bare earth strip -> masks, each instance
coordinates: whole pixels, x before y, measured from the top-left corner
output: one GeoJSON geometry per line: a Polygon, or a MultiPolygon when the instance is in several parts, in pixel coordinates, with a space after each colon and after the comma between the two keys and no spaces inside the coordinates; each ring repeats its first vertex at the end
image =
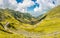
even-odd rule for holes
{"type": "Polygon", "coordinates": [[[5,26],[4,25],[5,30],[9,30],[9,32],[11,32],[15,34],[19,34],[20,35],[21,34],[26,36],[27,37],[36,38],[40,38],[42,36],[51,36],[55,35],[60,34],[60,32],[58,31],[52,33],[46,34],[37,33],[31,32],[26,31],[21,29],[15,30],[14,30],[7,28],[7,26],[9,23],[8,21],[5,26]]]}

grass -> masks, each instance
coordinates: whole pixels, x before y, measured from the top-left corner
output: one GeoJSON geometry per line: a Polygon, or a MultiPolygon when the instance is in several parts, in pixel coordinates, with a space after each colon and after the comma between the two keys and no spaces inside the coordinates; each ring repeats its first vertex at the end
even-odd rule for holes
{"type": "MultiPolygon", "coordinates": [[[[1,21],[0,23],[3,24],[1,25],[0,26],[0,38],[29,38],[27,35],[27,37],[24,35],[20,34],[16,34],[12,33],[14,34],[6,33],[9,31],[7,30],[7,32],[4,32],[3,30],[5,30],[6,31],[3,27],[2,25],[4,25],[5,25],[8,21],[10,25],[16,28],[17,29],[9,28],[14,30],[18,29],[22,29],[25,30],[29,32],[33,32],[39,34],[39,33],[44,34],[48,34],[56,32],[60,32],[60,7],[59,6],[52,9],[52,10],[47,13],[46,14],[47,16],[42,20],[38,23],[34,25],[33,25],[22,23],[18,21],[11,15],[9,11],[6,10],[2,12],[5,12],[3,13],[4,15],[2,16],[7,18],[3,19],[5,21],[1,21]],[[8,12],[9,12],[9,13],[8,14],[8,12]],[[35,26],[37,27],[34,27],[35,26]],[[2,31],[1,30],[2,29],[2,31]]],[[[60,34],[55,34],[50,36],[46,35],[41,35],[40,38],[60,38],[60,34]]],[[[26,21],[30,21],[28,20],[25,18],[26,21]]],[[[44,15],[45,15],[45,14],[44,14],[44,15]]]]}

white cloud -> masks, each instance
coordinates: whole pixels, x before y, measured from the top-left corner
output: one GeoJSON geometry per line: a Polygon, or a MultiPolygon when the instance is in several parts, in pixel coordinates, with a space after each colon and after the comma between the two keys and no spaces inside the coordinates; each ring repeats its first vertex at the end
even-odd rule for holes
{"type": "Polygon", "coordinates": [[[27,7],[29,7],[35,4],[34,3],[34,2],[30,0],[24,0],[23,3],[19,3],[18,6],[19,7],[15,10],[20,10],[18,11],[22,10],[20,11],[25,12],[27,11],[27,7]]]}
{"type": "Polygon", "coordinates": [[[0,8],[7,8],[11,9],[22,12],[27,12],[27,7],[33,6],[36,2],[37,3],[39,4],[39,7],[34,8],[34,11],[37,15],[37,12],[41,12],[42,14],[42,10],[43,11],[47,12],[44,10],[47,10],[54,7],[58,5],[60,5],[60,0],[38,0],[34,3],[32,0],[24,0],[23,3],[17,3],[16,0],[0,0],[0,8]],[[55,3],[56,4],[51,3],[54,1],[55,3]]]}
{"type": "Polygon", "coordinates": [[[34,2],[30,0],[24,0],[23,3],[17,3],[16,0],[0,0],[0,8],[7,8],[12,9],[17,11],[26,12],[27,12],[27,7],[29,7],[35,4],[34,3],[34,2]]]}
{"type": "Polygon", "coordinates": [[[0,8],[3,8],[3,0],[0,0],[0,8]]]}
{"type": "Polygon", "coordinates": [[[8,1],[12,4],[17,4],[16,0],[10,0],[8,1]]]}
{"type": "Polygon", "coordinates": [[[60,0],[57,0],[57,5],[60,5],[60,0]]]}
{"type": "Polygon", "coordinates": [[[41,6],[39,7],[34,8],[34,12],[41,12],[42,11],[42,7],[41,6]]]}
{"type": "Polygon", "coordinates": [[[0,4],[4,3],[2,1],[4,0],[0,0],[0,4]]]}
{"type": "Polygon", "coordinates": [[[46,10],[53,8],[58,5],[60,5],[60,0],[37,0],[36,3],[40,4],[39,5],[39,7],[37,7],[33,10],[36,12],[40,12],[45,11],[46,13],[45,9],[46,10]],[[53,4],[53,1],[54,1],[55,4],[53,4]]]}
{"type": "Polygon", "coordinates": [[[17,6],[16,2],[15,2],[12,0],[0,0],[0,8],[5,8],[3,9],[7,8],[12,9],[16,8],[16,4],[17,6]],[[13,5],[13,3],[14,3],[14,4],[13,5]]]}

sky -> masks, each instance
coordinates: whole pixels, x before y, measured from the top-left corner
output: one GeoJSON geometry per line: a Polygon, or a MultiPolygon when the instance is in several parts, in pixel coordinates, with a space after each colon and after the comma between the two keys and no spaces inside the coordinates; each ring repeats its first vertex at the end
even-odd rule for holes
{"type": "Polygon", "coordinates": [[[59,5],[60,5],[60,0],[0,0],[0,8],[5,9],[7,8],[12,9],[16,11],[19,11],[23,13],[29,13],[33,16],[38,16],[45,13],[49,10],[59,5]]]}

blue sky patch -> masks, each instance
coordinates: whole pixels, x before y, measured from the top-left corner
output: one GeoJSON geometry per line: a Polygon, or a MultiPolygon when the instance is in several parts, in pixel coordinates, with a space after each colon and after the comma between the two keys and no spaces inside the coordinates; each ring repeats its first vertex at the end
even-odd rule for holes
{"type": "Polygon", "coordinates": [[[22,12],[26,12],[27,10],[27,12],[33,14],[31,15],[36,15],[37,14],[38,15],[43,13],[44,11],[45,12],[55,7],[56,6],[60,5],[60,0],[45,0],[47,1],[43,0],[6,0],[8,1],[4,0],[1,0],[0,3],[0,8],[7,8],[15,10],[22,12]],[[16,4],[16,2],[17,2],[17,3],[16,4]],[[19,3],[20,3],[20,4],[19,5],[19,3]],[[30,5],[29,6],[29,4],[30,4],[30,5]],[[20,8],[20,6],[21,6],[21,7],[20,8]],[[43,11],[43,12],[42,12],[42,11],[43,11]]]}
{"type": "Polygon", "coordinates": [[[35,9],[33,8],[39,7],[39,4],[38,3],[34,3],[36,4],[30,7],[28,7],[28,11],[33,11],[35,9]]]}
{"type": "Polygon", "coordinates": [[[35,2],[38,0],[31,0],[35,2]]]}
{"type": "Polygon", "coordinates": [[[24,1],[22,0],[16,0],[18,4],[19,3],[22,3],[24,1]]]}

